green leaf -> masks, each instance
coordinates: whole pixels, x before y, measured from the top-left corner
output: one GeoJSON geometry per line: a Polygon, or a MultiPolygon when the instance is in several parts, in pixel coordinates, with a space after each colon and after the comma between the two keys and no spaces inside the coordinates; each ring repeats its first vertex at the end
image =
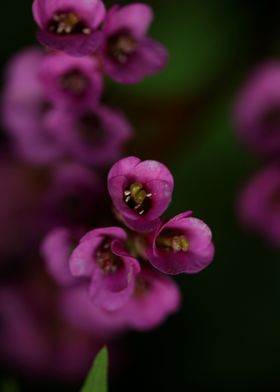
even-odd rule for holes
{"type": "Polygon", "coordinates": [[[0,389],[1,392],[18,392],[19,390],[18,386],[15,380],[11,379],[10,379],[3,381],[3,382],[0,389]]]}
{"type": "Polygon", "coordinates": [[[108,352],[105,346],[99,353],[95,359],[94,363],[87,377],[81,392],[108,392],[107,384],[108,362],[108,352]]]}

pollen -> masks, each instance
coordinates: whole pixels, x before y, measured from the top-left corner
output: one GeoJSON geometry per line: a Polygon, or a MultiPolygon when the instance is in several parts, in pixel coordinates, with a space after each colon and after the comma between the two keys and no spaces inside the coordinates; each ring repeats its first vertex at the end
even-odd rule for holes
{"type": "Polygon", "coordinates": [[[55,14],[52,19],[49,25],[49,29],[50,31],[60,35],[67,35],[75,33],[82,33],[86,35],[90,34],[91,30],[87,27],[85,25],[80,19],[75,12],[68,12],[66,13],[55,14]]]}
{"type": "Polygon", "coordinates": [[[139,215],[143,215],[149,208],[148,201],[152,196],[152,194],[147,192],[144,187],[141,183],[132,183],[129,188],[124,191],[124,199],[126,204],[132,209],[136,211],[139,215]]]}
{"type": "Polygon", "coordinates": [[[189,250],[189,246],[190,246],[189,242],[185,235],[174,233],[167,231],[169,232],[164,232],[158,237],[156,241],[156,245],[161,249],[167,251],[172,251],[175,253],[182,252],[186,252],[189,250]]]}
{"type": "Polygon", "coordinates": [[[178,252],[180,251],[187,252],[189,248],[189,242],[184,235],[179,235],[181,236],[174,236],[172,240],[172,248],[174,252],[178,252]]]}
{"type": "Polygon", "coordinates": [[[124,64],[126,63],[130,55],[135,52],[137,45],[137,43],[135,39],[130,34],[126,32],[122,32],[110,38],[108,46],[108,51],[111,57],[115,59],[118,63],[124,64]]]}

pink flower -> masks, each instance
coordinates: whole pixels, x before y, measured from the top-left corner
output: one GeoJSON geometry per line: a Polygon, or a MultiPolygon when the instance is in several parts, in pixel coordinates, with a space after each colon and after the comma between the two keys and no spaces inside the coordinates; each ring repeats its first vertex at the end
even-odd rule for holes
{"type": "Polygon", "coordinates": [[[67,228],[57,228],[48,233],[44,240],[41,247],[41,252],[46,264],[49,273],[59,284],[67,286],[71,286],[77,284],[77,278],[73,277],[70,271],[69,258],[73,250],[78,244],[80,239],[84,233],[82,230],[71,230],[67,228]]]}
{"type": "Polygon", "coordinates": [[[153,18],[152,8],[147,5],[140,3],[136,3],[125,6],[113,6],[109,11],[105,20],[104,31],[106,37],[106,41],[102,49],[103,66],[106,73],[113,79],[121,83],[131,84],[139,82],[146,76],[157,73],[165,67],[168,59],[168,53],[164,46],[148,37],[146,35],[153,18]]]}
{"type": "Polygon", "coordinates": [[[127,325],[131,328],[144,331],[157,327],[165,321],[167,317],[176,312],[180,305],[180,292],[175,282],[153,270],[144,268],[137,277],[134,293],[130,300],[120,311],[126,319],[127,325]]]}
{"type": "Polygon", "coordinates": [[[30,48],[24,50],[16,55],[9,63],[7,67],[7,71],[6,84],[4,88],[3,99],[3,121],[8,133],[12,136],[15,148],[18,154],[24,159],[37,164],[52,162],[62,155],[61,148],[57,146],[56,142],[49,133],[45,122],[46,116],[50,109],[51,105],[44,93],[39,75],[39,71],[44,57],[43,52],[37,49],[30,48]]]}
{"type": "Polygon", "coordinates": [[[152,234],[150,239],[151,243],[147,249],[147,256],[152,265],[160,271],[167,274],[194,273],[201,271],[209,265],[213,259],[214,255],[214,246],[212,240],[212,235],[208,226],[202,221],[191,216],[191,212],[185,212],[174,217],[174,218],[158,227],[156,231],[152,234]]]}
{"type": "Polygon", "coordinates": [[[81,110],[74,110],[70,111],[65,108],[56,108],[49,113],[47,121],[48,129],[52,136],[61,148],[71,156],[86,164],[97,166],[108,164],[113,162],[121,156],[122,149],[124,145],[132,135],[132,131],[130,125],[122,114],[110,108],[103,106],[99,106],[94,108],[85,108],[81,110]]]}
{"type": "Polygon", "coordinates": [[[126,319],[119,309],[111,311],[101,308],[95,305],[88,295],[88,291],[85,285],[79,285],[62,292],[59,302],[60,313],[67,323],[86,332],[92,334],[101,341],[107,343],[120,334],[126,332],[128,328],[126,319]]]}
{"type": "Polygon", "coordinates": [[[78,164],[72,163],[65,163],[53,167],[50,173],[49,185],[42,198],[41,205],[41,214],[44,226],[49,230],[54,227],[60,226],[83,227],[91,224],[95,216],[98,209],[101,210],[102,205],[97,206],[103,191],[99,176],[93,171],[88,168],[78,164]]]}
{"type": "Polygon", "coordinates": [[[261,66],[251,75],[243,87],[237,99],[234,115],[234,121],[240,138],[246,142],[253,150],[262,155],[277,155],[280,151],[280,63],[275,61],[261,66]]]}
{"type": "Polygon", "coordinates": [[[132,229],[141,232],[147,232],[156,228],[160,221],[159,217],[167,208],[171,200],[174,184],[172,175],[166,167],[159,162],[150,160],[142,161],[135,157],[128,157],[117,162],[111,169],[108,176],[108,189],[114,205],[118,212],[122,217],[127,225],[132,229]]]}
{"type": "Polygon", "coordinates": [[[75,288],[64,291],[61,301],[61,311],[67,321],[73,325],[88,332],[94,332],[94,335],[102,339],[111,339],[130,329],[146,331],[158,326],[165,321],[167,317],[174,313],[178,310],[180,303],[180,292],[175,282],[168,278],[151,269],[145,268],[137,275],[134,290],[129,299],[122,307],[112,311],[105,310],[98,307],[90,300],[84,286],[80,286],[75,288]]]}
{"type": "Polygon", "coordinates": [[[103,88],[103,82],[101,73],[99,72],[97,63],[94,58],[86,57],[78,58],[69,56],[63,53],[56,53],[45,56],[40,67],[40,76],[45,93],[49,100],[60,105],[66,104],[66,105],[74,108],[79,107],[92,107],[96,105],[101,96],[103,88]]]}
{"type": "Polygon", "coordinates": [[[55,311],[56,307],[52,302],[54,292],[47,292],[48,300],[41,297],[42,287],[45,294],[49,287],[44,287],[40,281],[40,289],[33,287],[5,286],[0,288],[0,315],[1,319],[0,340],[0,351],[1,361],[10,367],[17,368],[23,373],[32,378],[40,376],[50,379],[78,380],[86,375],[94,357],[104,343],[93,329],[90,334],[73,327],[62,320],[63,315],[55,311]]]}
{"type": "Polygon", "coordinates": [[[280,246],[280,165],[275,163],[263,168],[251,178],[244,188],[240,196],[238,207],[238,212],[242,223],[250,229],[261,234],[271,243],[276,246],[280,246]]]}
{"type": "Polygon", "coordinates": [[[90,282],[90,295],[95,304],[107,310],[114,310],[124,305],[134,291],[135,278],[140,270],[140,266],[137,260],[129,255],[124,248],[124,242],[127,238],[126,233],[121,228],[115,227],[109,227],[107,228],[95,229],[86,234],[80,241],[79,245],[75,248],[70,258],[70,269],[73,276],[87,278],[90,282]]]}
{"type": "Polygon", "coordinates": [[[104,4],[101,0],[34,0],[33,5],[33,16],[40,29],[38,33],[38,40],[44,45],[52,49],[63,51],[74,56],[86,56],[92,54],[101,45],[103,36],[100,27],[105,17],[106,12],[104,4]]]}

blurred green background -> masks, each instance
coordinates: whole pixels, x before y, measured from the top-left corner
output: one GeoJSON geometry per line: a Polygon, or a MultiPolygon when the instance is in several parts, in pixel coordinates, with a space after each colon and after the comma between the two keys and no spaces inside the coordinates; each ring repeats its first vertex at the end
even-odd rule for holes
{"type": "MultiPolygon", "coordinates": [[[[127,359],[126,368],[112,376],[110,391],[134,392],[155,391],[280,391],[280,313],[279,309],[280,291],[279,278],[280,274],[279,251],[271,249],[258,237],[247,233],[239,226],[235,214],[235,201],[240,187],[261,163],[237,142],[231,122],[232,104],[242,82],[256,64],[270,57],[280,57],[280,3],[275,1],[213,0],[155,0],[146,2],[154,7],[155,19],[152,29],[152,35],[167,45],[170,51],[170,63],[168,68],[158,76],[146,80],[141,85],[128,87],[108,82],[105,100],[124,111],[136,129],[136,138],[129,152],[145,158],[160,159],[169,165],[175,176],[175,194],[168,216],[191,208],[197,216],[205,220],[213,230],[217,256],[211,267],[196,276],[181,276],[178,280],[183,293],[182,310],[159,329],[145,334],[131,333],[123,342],[124,355],[127,359]]],[[[31,0],[15,0],[1,3],[1,69],[15,51],[25,46],[35,44],[35,26],[30,12],[31,0]]],[[[42,390],[63,391],[63,386],[34,384],[19,380],[22,390],[35,391],[42,390]]]]}

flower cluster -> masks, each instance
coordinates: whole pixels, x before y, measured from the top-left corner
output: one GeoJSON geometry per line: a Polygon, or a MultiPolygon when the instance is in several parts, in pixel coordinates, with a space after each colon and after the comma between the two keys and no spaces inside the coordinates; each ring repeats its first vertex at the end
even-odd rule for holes
{"type": "Polygon", "coordinates": [[[135,157],[122,158],[125,144],[133,134],[132,128],[123,113],[104,104],[104,75],[122,84],[134,84],[163,69],[169,57],[163,45],[149,37],[148,31],[154,16],[151,7],[140,2],[122,6],[114,6],[107,10],[101,0],[33,0],[33,15],[38,27],[38,40],[45,48],[27,48],[15,56],[8,65],[2,100],[2,117],[15,151],[15,162],[1,156],[1,175],[7,186],[0,192],[0,217],[7,222],[1,233],[1,269],[18,278],[0,288],[0,357],[10,364],[15,365],[32,374],[68,377],[84,375],[95,353],[105,344],[129,329],[148,330],[158,326],[180,307],[180,289],[168,275],[198,272],[208,266],[215,255],[211,232],[207,225],[187,211],[167,221],[161,218],[171,202],[174,185],[173,176],[163,164],[152,160],[142,161],[135,157]],[[27,166],[17,163],[18,157],[28,162],[27,166]],[[107,177],[106,167],[111,167],[107,177]]]}
{"type": "Polygon", "coordinates": [[[258,232],[273,245],[280,246],[280,169],[278,160],[280,149],[280,63],[276,61],[265,64],[259,67],[250,77],[240,93],[237,100],[234,115],[234,121],[240,137],[255,153],[265,160],[265,166],[256,174],[253,177],[245,187],[240,196],[239,201],[238,208],[240,219],[250,230],[258,232]]]}
{"type": "Polygon", "coordinates": [[[73,159],[87,165],[100,166],[110,164],[120,158],[124,144],[133,136],[132,128],[122,113],[105,105],[101,101],[104,88],[103,75],[107,75],[115,81],[126,84],[138,83],[147,76],[158,72],[165,67],[168,57],[167,50],[160,44],[146,35],[153,18],[152,9],[147,5],[139,3],[123,6],[114,6],[106,12],[105,8],[101,0],[80,1],[68,0],[63,1],[35,0],[33,4],[33,15],[39,27],[38,38],[50,50],[46,51],[32,48],[26,49],[15,57],[8,66],[7,79],[4,95],[4,108],[3,112],[5,125],[13,139],[18,155],[31,162],[44,164],[63,159],[73,159]]]}
{"type": "MultiPolygon", "coordinates": [[[[94,229],[86,233],[80,238],[79,230],[66,227],[56,229],[48,234],[41,248],[49,271],[58,283],[79,291],[85,291],[84,300],[88,300],[86,323],[89,328],[88,314],[96,312],[96,308],[110,316],[108,327],[113,328],[111,318],[117,322],[116,328],[128,326],[138,329],[148,329],[157,325],[170,313],[174,312],[179,304],[179,292],[174,283],[163,274],[175,275],[182,273],[194,273],[200,271],[209,265],[215,255],[211,232],[207,225],[193,216],[191,212],[182,213],[167,222],[160,218],[170,204],[173,190],[173,177],[169,170],[159,162],[150,160],[142,161],[135,157],[127,157],[114,164],[108,175],[108,189],[118,218],[127,228],[113,226],[94,229]]],[[[80,302],[79,306],[81,314],[83,308],[80,302]]]]}
{"type": "MultiPolygon", "coordinates": [[[[75,57],[90,56],[98,63],[99,68],[115,81],[128,84],[140,82],[145,76],[153,74],[161,70],[166,64],[168,56],[165,48],[161,44],[146,36],[153,17],[152,9],[147,5],[139,3],[122,6],[114,6],[106,12],[105,6],[101,0],[82,0],[78,2],[74,0],[53,1],[49,0],[35,0],[33,4],[33,15],[39,27],[38,38],[41,43],[51,49],[58,50],[75,57]]],[[[79,79],[79,72],[74,75],[79,79]]]]}

